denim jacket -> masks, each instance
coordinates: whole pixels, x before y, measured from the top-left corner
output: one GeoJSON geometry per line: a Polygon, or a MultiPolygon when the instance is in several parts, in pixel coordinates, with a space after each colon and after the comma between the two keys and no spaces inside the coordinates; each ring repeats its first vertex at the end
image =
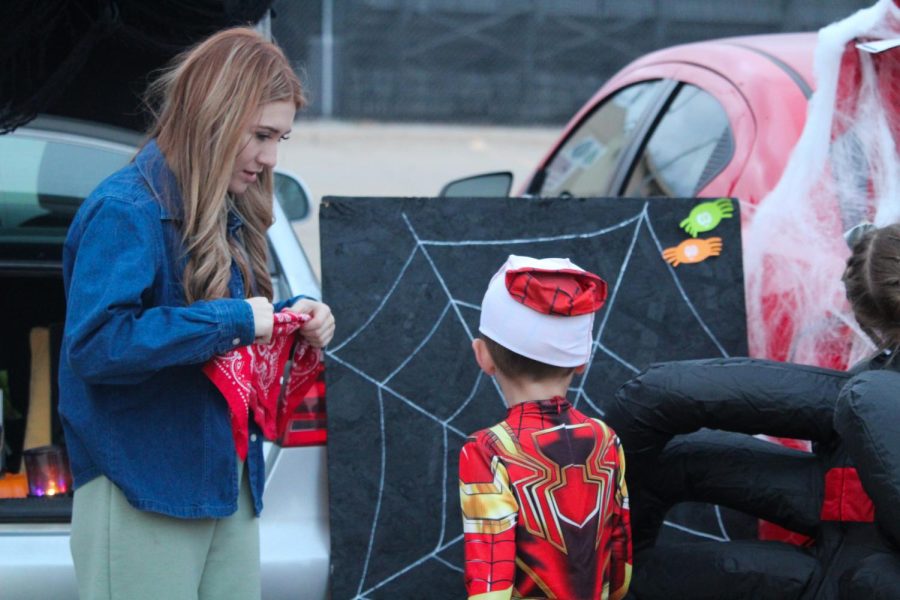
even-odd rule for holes
{"type": "MultiPolygon", "coordinates": [[[[72,223],[64,246],[63,263],[67,310],[59,367],[60,412],[76,489],[102,473],[119,487],[134,507],[183,518],[224,517],[237,510],[237,459],[226,401],[200,368],[212,356],[255,341],[251,306],[244,301],[244,281],[235,263],[231,263],[230,298],[186,304],[181,279],[186,260],[179,232],[182,203],[177,184],[154,140],[139,152],[134,161],[102,182],[82,204],[72,223]]],[[[261,512],[264,476],[261,433],[251,419],[251,435],[247,463],[256,512],[261,512]]],[[[229,235],[233,235],[242,224],[235,214],[229,214],[229,235]]]]}

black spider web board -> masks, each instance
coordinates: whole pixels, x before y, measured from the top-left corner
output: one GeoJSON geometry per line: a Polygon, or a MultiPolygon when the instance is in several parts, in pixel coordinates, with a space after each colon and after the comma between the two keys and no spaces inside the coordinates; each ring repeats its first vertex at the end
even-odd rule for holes
{"type": "MultiPolygon", "coordinates": [[[[467,434],[501,421],[507,413],[497,387],[477,367],[469,345],[477,332],[481,299],[491,277],[511,253],[536,257],[565,257],[608,281],[609,297],[594,322],[595,343],[592,361],[584,375],[574,380],[568,397],[585,413],[601,417],[603,404],[625,380],[655,361],[747,354],[739,214],[734,200],[735,214],[698,238],[721,237],[721,256],[672,268],[661,254],[689,237],[678,225],[701,199],[350,198],[325,197],[320,212],[324,298],[337,316],[338,330],[327,352],[328,444],[333,599],[337,600],[393,598],[463,598],[462,531],[458,499],[458,454],[467,434]]],[[[671,523],[679,535],[693,532],[698,538],[728,539],[727,525],[717,509],[695,527],[691,522],[671,523]]]]}

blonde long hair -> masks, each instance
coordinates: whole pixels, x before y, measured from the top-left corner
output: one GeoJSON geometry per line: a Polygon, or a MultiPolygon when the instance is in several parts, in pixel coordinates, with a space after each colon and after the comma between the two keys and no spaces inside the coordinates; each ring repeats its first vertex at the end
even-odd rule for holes
{"type": "Polygon", "coordinates": [[[177,58],[151,85],[148,91],[151,107],[157,106],[155,124],[150,132],[176,177],[184,203],[182,235],[188,259],[183,278],[186,302],[227,297],[231,260],[235,260],[246,282],[246,296],[262,295],[272,300],[272,285],[267,266],[268,249],[265,232],[273,221],[273,173],[267,167],[244,193],[233,195],[228,192],[229,182],[251,118],[262,105],[277,101],[292,101],[298,110],[305,104],[301,84],[281,50],[252,29],[241,27],[218,32],[177,58]],[[241,235],[243,244],[227,234],[227,215],[229,207],[237,212],[244,224],[241,235]]]}

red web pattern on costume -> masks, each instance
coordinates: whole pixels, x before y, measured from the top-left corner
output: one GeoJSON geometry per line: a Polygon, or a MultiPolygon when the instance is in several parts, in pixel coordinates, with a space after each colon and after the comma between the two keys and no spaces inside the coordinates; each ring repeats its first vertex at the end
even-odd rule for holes
{"type": "Polygon", "coordinates": [[[630,578],[631,548],[627,490],[619,488],[621,452],[618,440],[606,426],[568,408],[548,410],[546,401],[540,409],[514,407],[504,422],[469,438],[460,459],[460,482],[462,486],[497,481],[497,460],[503,463],[509,479],[506,493],[514,496],[518,511],[515,526],[498,533],[476,532],[479,515],[463,514],[468,526],[465,535],[465,581],[470,596],[514,588],[516,597],[557,598],[605,598],[626,586],[630,578]],[[573,465],[557,463],[559,449],[573,443],[586,450],[573,465]]]}
{"type": "Polygon", "coordinates": [[[505,283],[508,291],[515,300],[542,314],[568,316],[587,314],[599,310],[605,301],[607,293],[607,283],[593,273],[572,269],[549,270],[530,267],[507,270],[505,277],[505,283]]]}

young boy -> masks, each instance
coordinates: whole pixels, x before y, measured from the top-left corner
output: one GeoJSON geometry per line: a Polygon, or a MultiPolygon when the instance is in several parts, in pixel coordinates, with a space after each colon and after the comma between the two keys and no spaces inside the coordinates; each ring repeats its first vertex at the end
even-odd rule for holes
{"type": "Polygon", "coordinates": [[[506,420],[470,436],[460,453],[459,473],[465,542],[465,581],[469,599],[495,600],[515,598],[620,599],[627,593],[631,571],[631,548],[628,503],[622,450],[616,434],[600,420],[585,416],[564,399],[574,374],[583,372],[591,354],[594,315],[606,298],[606,283],[596,275],[583,270],[566,259],[536,259],[512,255],[491,280],[483,300],[479,330],[482,336],[472,341],[476,360],[483,371],[497,380],[509,409],[506,420]]]}

